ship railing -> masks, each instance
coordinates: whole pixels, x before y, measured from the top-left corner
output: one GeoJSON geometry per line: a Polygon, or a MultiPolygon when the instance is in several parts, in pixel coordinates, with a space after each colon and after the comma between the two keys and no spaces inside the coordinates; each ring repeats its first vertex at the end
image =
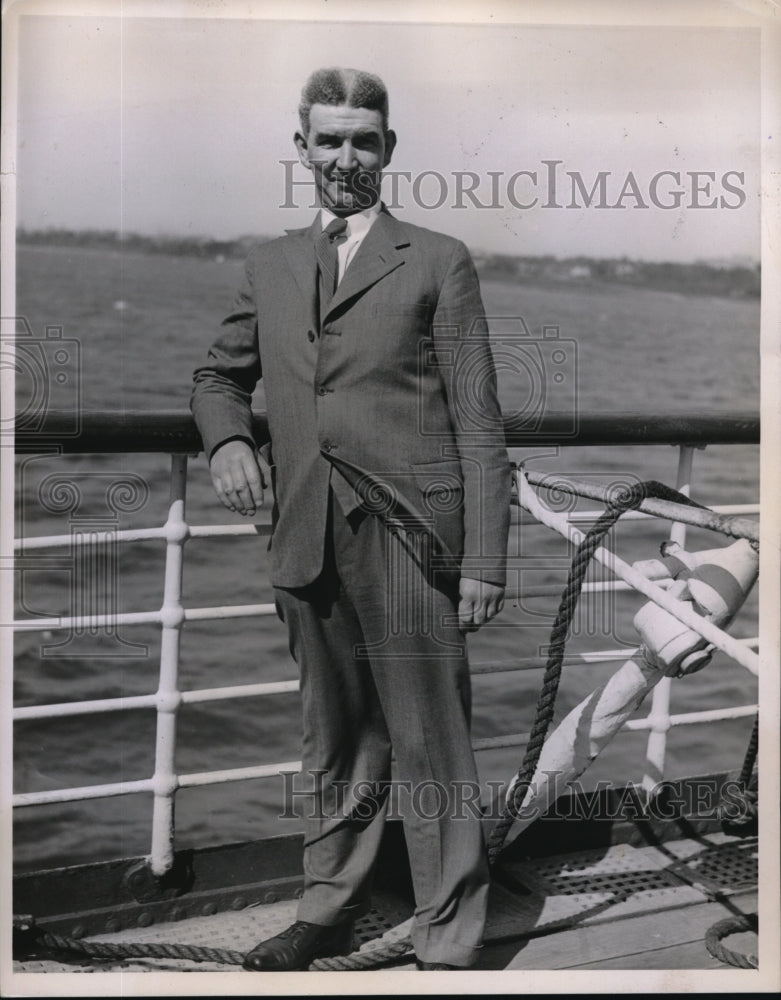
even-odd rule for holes
{"type": "MultiPolygon", "coordinates": [[[[181,598],[185,542],[207,537],[269,535],[270,526],[244,524],[190,525],[185,517],[188,459],[203,449],[190,414],[170,411],[119,413],[96,411],[79,414],[49,413],[44,424],[32,433],[17,430],[17,453],[93,454],[166,453],[170,455],[170,495],[166,523],[156,527],[124,530],[111,528],[16,539],[16,552],[63,547],[92,548],[98,545],[158,540],[166,544],[162,607],[153,611],[24,618],[13,622],[15,631],[89,630],[91,634],[125,625],[156,624],[161,630],[158,690],[144,695],[17,707],[13,712],[14,722],[71,716],[85,716],[146,708],[156,710],[155,765],[151,778],[14,794],[14,808],[79,801],[145,792],[153,795],[150,867],[157,877],[170,870],[174,856],[174,799],[178,789],[269,777],[300,770],[299,760],[193,773],[176,773],[176,718],[181,705],[242,698],[271,696],[299,690],[296,680],[248,684],[182,691],[179,685],[180,633],[187,622],[277,615],[273,603],[185,608],[181,598]]],[[[509,449],[566,446],[674,445],[678,453],[676,488],[687,495],[691,489],[694,452],[710,444],[752,445],[759,442],[759,419],[754,413],[660,415],[632,413],[582,414],[574,431],[570,415],[547,413],[532,430],[505,427],[509,449]]],[[[626,721],[624,730],[648,733],[643,786],[649,790],[664,777],[667,734],[671,728],[746,717],[756,713],[756,704],[670,714],[670,677],[656,685],[647,717],[626,721]]],[[[538,657],[522,657],[515,660],[473,664],[472,674],[543,668],[545,661],[538,657]]],[[[627,660],[633,651],[622,648],[566,653],[565,662],[596,663],[627,660]]],[[[517,733],[473,740],[476,751],[525,745],[529,734],[517,733]]],[[[711,507],[714,513],[742,517],[759,513],[758,505],[742,504],[711,507]]],[[[621,580],[585,584],[585,592],[629,589],[621,580]]],[[[556,586],[523,587],[523,598],[559,594],[556,586]]],[[[259,445],[269,438],[265,416],[256,414],[253,427],[259,445]]],[[[567,516],[573,523],[592,522],[601,511],[571,511],[567,516]]],[[[684,544],[686,524],[675,521],[670,538],[684,544]]],[[[748,648],[757,648],[757,637],[740,640],[748,648]]],[[[649,518],[644,512],[628,512],[626,518],[649,518]]],[[[521,596],[508,591],[507,600],[521,596]]]]}

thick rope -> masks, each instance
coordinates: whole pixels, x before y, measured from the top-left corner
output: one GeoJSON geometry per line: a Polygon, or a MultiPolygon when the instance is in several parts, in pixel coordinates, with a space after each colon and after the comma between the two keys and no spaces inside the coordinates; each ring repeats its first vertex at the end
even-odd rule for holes
{"type": "Polygon", "coordinates": [[[759,730],[759,714],[757,711],[741,770],[736,782],[738,787],[730,787],[729,801],[722,800],[719,804],[717,810],[723,831],[728,834],[740,837],[750,836],[756,832],[758,821],[758,797],[757,784],[753,774],[758,752],[759,730]]]}
{"type": "Polygon", "coordinates": [[[741,771],[738,780],[743,787],[747,786],[751,778],[758,753],[759,727],[759,712],[755,717],[752,732],[750,737],[741,771]]]}
{"type": "MultiPolygon", "coordinates": [[[[607,508],[577,548],[551,633],[549,653],[527,747],[500,820],[490,836],[488,844],[488,863],[493,866],[500,856],[505,839],[517,817],[537,766],[547,732],[552,721],[570,624],[577,605],[589,564],[602,539],[624,512],[638,508],[649,496],[697,507],[702,506],[682,494],[655,480],[639,484],[610,499],[607,508]]],[[[242,965],[245,955],[233,951],[174,944],[118,943],[83,941],[46,934],[42,940],[51,947],[77,951],[93,957],[116,959],[131,957],[186,959],[197,962],[215,962],[232,965],[242,965]]],[[[411,938],[407,936],[394,942],[345,956],[316,959],[309,969],[328,971],[352,971],[373,968],[402,958],[412,950],[411,938]]]]}
{"type": "Polygon", "coordinates": [[[106,960],[118,960],[130,958],[183,959],[198,962],[209,962],[232,965],[241,965],[245,956],[239,952],[216,948],[166,943],[157,943],[85,941],[46,932],[39,940],[48,947],[60,950],[74,951],[90,957],[106,960]]]}
{"type": "Polygon", "coordinates": [[[489,864],[495,863],[503,847],[504,842],[519,813],[537,767],[546,735],[553,717],[567,638],[571,621],[577,606],[587,570],[594,553],[604,537],[624,512],[638,508],[649,496],[694,506],[701,506],[684,495],[657,481],[647,481],[636,485],[609,499],[607,508],[584,538],[575,553],[550,637],[550,647],[534,721],[522,763],[506,801],[501,817],[489,838],[488,847],[489,864]]]}
{"type": "Polygon", "coordinates": [[[758,929],[758,921],[757,914],[725,918],[708,929],[705,938],[706,947],[710,954],[718,960],[725,964],[744,969],[758,969],[758,961],[756,955],[746,955],[732,951],[724,946],[720,940],[732,934],[751,931],[756,933],[758,929]]]}
{"type": "Polygon", "coordinates": [[[317,959],[310,965],[310,969],[322,971],[356,971],[372,969],[381,964],[386,964],[402,958],[412,950],[411,940],[408,936],[391,943],[372,948],[364,952],[357,952],[344,956],[317,959]]]}
{"type": "MultiPolygon", "coordinates": [[[[87,941],[46,933],[39,938],[42,943],[54,948],[79,952],[86,956],[110,961],[130,958],[164,958],[230,965],[241,965],[245,954],[234,951],[170,943],[142,944],[87,941]],[[131,948],[135,954],[129,954],[131,948]]],[[[347,955],[315,960],[310,966],[310,970],[327,971],[353,971],[367,970],[403,959],[410,951],[410,941],[405,938],[386,945],[347,955]]],[[[524,939],[540,937],[571,927],[573,918],[566,916],[540,923],[530,930],[522,930],[486,937],[484,945],[503,944],[524,939]]],[[[598,902],[578,917],[594,916],[627,899],[630,894],[624,889],[598,902]]]]}

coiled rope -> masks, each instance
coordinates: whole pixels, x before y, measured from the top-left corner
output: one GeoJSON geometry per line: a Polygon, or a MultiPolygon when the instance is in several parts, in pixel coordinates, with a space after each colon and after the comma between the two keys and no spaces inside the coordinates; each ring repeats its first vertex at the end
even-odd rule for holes
{"type": "Polygon", "coordinates": [[[758,919],[757,914],[752,914],[726,918],[716,923],[706,932],[705,941],[706,947],[711,955],[725,964],[744,969],[758,969],[758,961],[756,955],[745,955],[726,948],[721,942],[723,938],[733,934],[750,931],[757,932],[758,928],[758,919]]]}
{"type": "MultiPolygon", "coordinates": [[[[501,817],[488,840],[488,863],[492,866],[497,862],[508,834],[519,813],[535,772],[546,736],[553,718],[569,627],[578,603],[589,564],[601,541],[624,512],[638,508],[644,500],[651,497],[702,508],[700,504],[660,482],[651,479],[608,497],[606,509],[576,549],[551,633],[549,651],[534,720],[522,762],[506,800],[501,817]]],[[[50,947],[78,952],[96,958],[120,960],[126,958],[166,958],[236,965],[242,965],[245,956],[241,953],[222,949],[163,943],[124,943],[85,941],[46,933],[40,939],[50,947]]],[[[316,959],[309,969],[328,971],[353,971],[373,968],[401,959],[412,950],[411,938],[407,936],[396,941],[345,956],[316,959]]]]}

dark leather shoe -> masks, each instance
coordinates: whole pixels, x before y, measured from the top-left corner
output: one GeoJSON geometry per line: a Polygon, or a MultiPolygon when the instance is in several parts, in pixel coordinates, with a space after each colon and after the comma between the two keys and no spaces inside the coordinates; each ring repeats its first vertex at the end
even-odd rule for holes
{"type": "Polygon", "coordinates": [[[302,921],[296,922],[276,936],[260,943],[245,956],[243,969],[250,971],[297,971],[307,969],[314,959],[349,954],[353,949],[353,920],[330,926],[325,926],[302,921]]]}
{"type": "Polygon", "coordinates": [[[453,965],[445,963],[435,962],[423,962],[419,960],[416,960],[416,968],[420,971],[450,971],[457,970],[464,971],[463,967],[453,965]]]}

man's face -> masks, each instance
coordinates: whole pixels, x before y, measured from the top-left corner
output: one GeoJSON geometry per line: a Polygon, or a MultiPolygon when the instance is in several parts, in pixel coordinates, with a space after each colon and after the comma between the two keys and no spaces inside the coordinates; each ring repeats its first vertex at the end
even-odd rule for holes
{"type": "Polygon", "coordinates": [[[389,163],[395,143],[395,135],[391,130],[383,134],[382,117],[380,111],[343,105],[337,106],[316,104],[311,107],[308,136],[296,132],[295,141],[302,164],[313,172],[320,205],[340,216],[345,216],[367,209],[379,199],[382,170],[389,163]]]}

